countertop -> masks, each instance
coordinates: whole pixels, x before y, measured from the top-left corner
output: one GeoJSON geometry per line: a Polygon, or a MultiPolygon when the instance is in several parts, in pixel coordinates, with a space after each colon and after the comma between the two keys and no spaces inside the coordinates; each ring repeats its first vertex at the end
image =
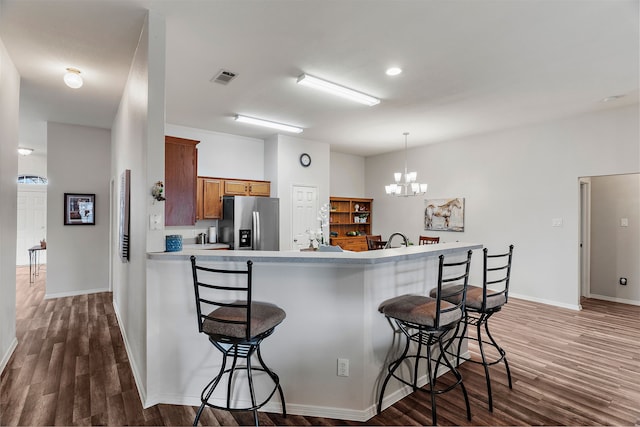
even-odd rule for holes
{"type": "Polygon", "coordinates": [[[207,245],[184,245],[181,252],[147,252],[147,258],[153,260],[186,260],[192,255],[212,261],[244,261],[251,260],[255,262],[306,263],[362,264],[373,264],[418,258],[426,256],[432,256],[482,248],[482,244],[458,242],[427,245],[416,245],[405,247],[359,252],[351,252],[291,251],[259,251],[237,250],[215,251],[207,249],[207,245]]]}

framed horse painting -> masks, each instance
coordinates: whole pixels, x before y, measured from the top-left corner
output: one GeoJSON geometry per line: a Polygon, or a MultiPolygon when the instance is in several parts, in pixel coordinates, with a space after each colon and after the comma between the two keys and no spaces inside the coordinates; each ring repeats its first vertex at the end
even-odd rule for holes
{"type": "Polygon", "coordinates": [[[425,217],[424,222],[426,230],[451,231],[464,232],[464,198],[447,198],[445,199],[425,199],[425,217]]]}

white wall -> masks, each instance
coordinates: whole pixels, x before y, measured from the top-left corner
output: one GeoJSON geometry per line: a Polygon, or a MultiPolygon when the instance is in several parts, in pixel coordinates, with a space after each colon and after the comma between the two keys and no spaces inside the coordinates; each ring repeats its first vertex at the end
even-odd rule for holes
{"type": "Polygon", "coordinates": [[[49,298],[105,291],[109,290],[108,275],[109,201],[110,155],[110,130],[57,123],[49,123],[47,133],[48,145],[51,149],[48,155],[49,184],[47,188],[47,272],[46,297],[49,298]],[[64,225],[64,193],[90,193],[96,195],[95,206],[95,226],[78,226],[64,225]]]}
{"type": "Polygon", "coordinates": [[[341,197],[368,197],[365,192],[364,178],[365,174],[365,157],[354,155],[335,152],[330,152],[330,196],[341,197]]]}
{"type": "MultiPolygon", "coordinates": [[[[465,197],[465,231],[461,233],[449,232],[429,232],[447,241],[480,242],[493,251],[504,250],[509,243],[515,243],[512,288],[512,294],[574,308],[579,306],[578,264],[579,212],[579,188],[578,177],[638,172],[640,168],[639,137],[639,111],[638,105],[610,110],[427,146],[409,150],[409,168],[417,171],[419,181],[429,183],[427,198],[465,197]],[[562,218],[562,227],[551,227],[553,218],[562,218]]],[[[366,192],[375,199],[374,232],[384,236],[396,231],[405,232],[414,242],[424,230],[424,197],[400,199],[384,195],[384,188],[392,171],[403,166],[404,152],[398,152],[366,158],[366,192]]],[[[474,278],[479,281],[480,253],[475,253],[474,278]]]]}
{"type": "Polygon", "coordinates": [[[591,177],[591,279],[590,294],[612,300],[640,305],[640,174],[591,177]],[[625,277],[628,281],[626,287],[619,284],[619,277],[625,277]],[[628,227],[621,226],[621,218],[628,219],[628,227]]]}
{"type": "Polygon", "coordinates": [[[265,156],[271,163],[266,174],[265,179],[272,182],[272,196],[280,198],[280,250],[292,249],[293,239],[291,228],[292,220],[292,192],[294,186],[308,186],[317,187],[318,195],[318,208],[329,201],[330,174],[330,156],[329,145],[286,135],[277,135],[277,137],[269,138],[265,141],[265,156]],[[305,168],[300,165],[299,158],[302,153],[308,153],[312,159],[311,165],[305,168]]]}
{"type": "Polygon", "coordinates": [[[192,128],[169,124],[165,124],[166,135],[201,141],[197,146],[198,152],[198,175],[216,177],[260,180],[264,180],[264,142],[260,139],[244,137],[235,135],[192,128]]]}
{"type": "Polygon", "coordinates": [[[35,175],[45,177],[47,177],[47,157],[46,153],[35,151],[30,155],[26,156],[19,156],[18,161],[18,175],[35,175]]]}
{"type": "Polygon", "coordinates": [[[0,264],[0,372],[3,370],[17,344],[16,337],[16,240],[17,218],[17,173],[18,155],[17,150],[19,138],[19,105],[20,77],[0,38],[0,201],[0,264]]]}
{"type": "Polygon", "coordinates": [[[164,179],[164,138],[165,22],[157,13],[150,11],[144,25],[136,52],[133,59],[128,80],[112,128],[112,162],[111,175],[117,195],[114,199],[115,207],[119,202],[119,178],[125,169],[131,169],[130,262],[124,263],[119,259],[117,225],[111,232],[111,253],[114,305],[142,402],[146,400],[147,332],[146,251],[164,251],[164,230],[148,230],[149,215],[154,214],[164,215],[164,203],[154,203],[150,190],[156,181],[164,179]]]}

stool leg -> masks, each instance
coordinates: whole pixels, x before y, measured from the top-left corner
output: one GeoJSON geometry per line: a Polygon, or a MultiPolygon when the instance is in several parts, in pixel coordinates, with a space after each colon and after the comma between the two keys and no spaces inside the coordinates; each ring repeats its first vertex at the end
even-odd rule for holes
{"type": "MultiPolygon", "coordinates": [[[[465,386],[463,382],[462,376],[457,369],[458,368],[453,366],[446,356],[443,357],[445,363],[450,370],[456,378],[457,382],[461,387],[466,406],[467,418],[470,422],[471,418],[470,403],[468,398],[468,394],[465,386]]],[[[458,334],[454,334],[452,338],[443,347],[442,337],[438,340],[441,353],[441,355],[445,355],[452,343],[458,334]]]]}
{"type": "Polygon", "coordinates": [[[260,363],[262,367],[272,379],[277,386],[281,401],[282,405],[282,411],[283,417],[287,417],[286,410],[286,405],[285,401],[284,394],[279,381],[279,377],[271,370],[267,367],[262,358],[260,350],[260,346],[258,346],[256,352],[260,363]]]}
{"type": "MultiPolygon", "coordinates": [[[[417,385],[418,371],[421,351],[422,351],[422,331],[418,332],[419,336],[418,337],[418,346],[416,355],[416,359],[414,367],[413,386],[413,391],[416,391],[418,389],[417,385]]],[[[426,359],[428,360],[428,364],[430,363],[430,359],[426,359]]]]}
{"type": "Polygon", "coordinates": [[[477,330],[478,344],[481,355],[482,363],[485,373],[485,378],[487,386],[488,394],[488,401],[489,411],[492,412],[493,410],[491,383],[489,370],[483,346],[482,331],[482,326],[486,321],[486,315],[482,314],[479,319],[477,325],[477,330]]]}
{"type": "Polygon", "coordinates": [[[200,417],[206,405],[213,392],[223,375],[226,368],[226,357],[227,356],[223,355],[221,368],[219,372],[216,376],[203,390],[201,394],[201,400],[202,402],[198,410],[192,426],[197,426],[200,417]]]}
{"type": "Polygon", "coordinates": [[[403,329],[403,333],[406,339],[406,344],[402,354],[398,359],[391,363],[388,369],[389,371],[383,383],[381,390],[377,408],[378,415],[382,410],[381,408],[385,390],[389,380],[393,375],[396,370],[400,365],[400,364],[405,358],[408,352],[410,344],[410,340],[403,329]]]}
{"type": "Polygon", "coordinates": [[[430,389],[431,406],[432,414],[432,425],[437,425],[436,402],[435,382],[434,378],[436,374],[432,372],[432,368],[431,357],[432,357],[431,350],[431,345],[426,345],[427,353],[427,368],[428,378],[430,389]]]}
{"type": "MultiPolygon", "coordinates": [[[[456,364],[458,366],[460,366],[461,354],[462,343],[464,339],[468,339],[466,335],[467,334],[468,322],[468,318],[469,316],[467,311],[465,309],[464,316],[461,322],[463,325],[462,333],[461,333],[459,342],[458,343],[457,357],[456,364]]],[[[458,329],[460,325],[459,323],[456,329],[456,336],[457,334],[458,329]]]]}
{"type": "Polygon", "coordinates": [[[499,352],[503,361],[504,361],[507,375],[509,388],[512,389],[512,382],[510,370],[508,362],[506,357],[506,353],[502,347],[498,345],[498,344],[492,336],[489,330],[488,325],[488,317],[485,322],[485,327],[486,333],[489,338],[494,346],[499,352]]]}
{"type": "MultiPolygon", "coordinates": [[[[255,394],[252,376],[251,361],[251,350],[246,358],[247,378],[250,392],[251,402],[252,407],[256,408],[256,403],[255,394]]],[[[254,423],[256,427],[258,427],[258,415],[257,408],[253,410],[254,423]]]]}

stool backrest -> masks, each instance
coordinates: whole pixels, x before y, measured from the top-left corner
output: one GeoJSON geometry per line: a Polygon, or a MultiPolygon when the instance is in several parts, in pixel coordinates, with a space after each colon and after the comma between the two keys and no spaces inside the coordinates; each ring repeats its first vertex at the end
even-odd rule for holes
{"type": "Polygon", "coordinates": [[[514,245],[510,244],[508,252],[499,254],[489,254],[487,248],[483,248],[484,258],[483,291],[482,311],[486,310],[487,304],[487,298],[496,298],[503,294],[506,303],[508,299],[508,294],[511,268],[514,245]],[[487,290],[489,286],[491,293],[487,296],[487,290]]]}
{"type": "Polygon", "coordinates": [[[377,242],[381,242],[381,235],[367,235],[366,238],[368,250],[371,250],[380,249],[379,244],[378,246],[377,242]]]}
{"type": "Polygon", "coordinates": [[[252,290],[252,260],[247,261],[247,269],[224,269],[205,267],[196,264],[196,256],[190,256],[196,302],[197,317],[199,332],[203,332],[203,325],[206,320],[229,324],[242,325],[246,332],[246,340],[251,339],[251,312],[252,290]],[[229,316],[217,317],[213,311],[221,307],[242,309],[238,311],[246,315],[239,316],[230,319],[229,316]]]}
{"type": "Polygon", "coordinates": [[[472,251],[468,250],[465,260],[452,262],[445,262],[444,254],[439,256],[438,280],[436,295],[437,302],[436,309],[436,315],[434,325],[436,329],[446,325],[440,324],[442,318],[449,312],[460,311],[460,314],[464,313],[465,307],[466,294],[468,283],[471,260],[472,251]],[[445,295],[447,298],[445,308],[442,307],[445,295]]]}
{"type": "Polygon", "coordinates": [[[419,238],[419,245],[431,244],[435,244],[439,243],[440,239],[440,237],[436,237],[424,236],[420,235],[419,238]]]}

